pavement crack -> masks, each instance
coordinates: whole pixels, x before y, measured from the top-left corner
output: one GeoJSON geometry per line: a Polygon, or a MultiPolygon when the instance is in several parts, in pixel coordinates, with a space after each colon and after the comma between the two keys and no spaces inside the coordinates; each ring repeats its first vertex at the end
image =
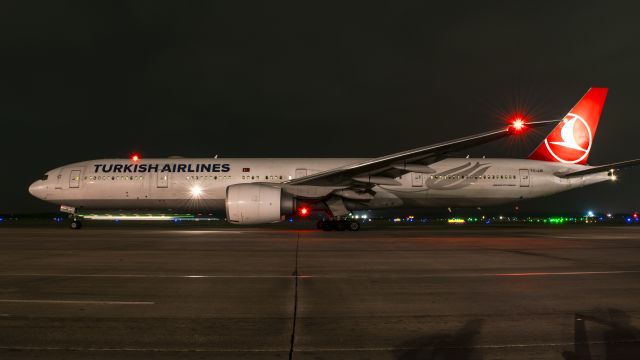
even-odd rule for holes
{"type": "Polygon", "coordinates": [[[296,247],[295,256],[295,262],[294,271],[292,275],[294,276],[294,301],[293,316],[292,331],[290,339],[289,360],[293,359],[294,346],[295,342],[296,322],[297,317],[298,297],[298,284],[299,280],[298,269],[299,249],[300,239],[300,235],[301,234],[297,233],[296,247]]]}

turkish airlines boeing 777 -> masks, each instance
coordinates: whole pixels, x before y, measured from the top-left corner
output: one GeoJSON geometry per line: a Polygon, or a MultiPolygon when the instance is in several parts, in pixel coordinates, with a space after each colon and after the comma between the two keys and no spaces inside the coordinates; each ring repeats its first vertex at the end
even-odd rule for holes
{"type": "Polygon", "coordinates": [[[142,159],[138,158],[93,160],[71,164],[51,170],[29,187],[30,193],[38,198],[61,206],[61,211],[71,213],[71,228],[81,227],[79,210],[88,209],[191,210],[226,211],[227,221],[236,224],[261,224],[277,222],[298,211],[303,214],[313,211],[326,211],[330,218],[318,224],[325,230],[359,230],[359,223],[347,217],[349,211],[405,207],[473,207],[495,205],[548,195],[596,183],[615,179],[614,171],[640,163],[639,159],[598,166],[586,165],[607,93],[607,88],[591,88],[562,120],[527,123],[518,121],[502,129],[371,159],[299,159],[259,158],[235,159],[197,158],[142,159]],[[522,133],[527,129],[552,124],[558,124],[527,159],[449,158],[446,154],[522,133]]]}

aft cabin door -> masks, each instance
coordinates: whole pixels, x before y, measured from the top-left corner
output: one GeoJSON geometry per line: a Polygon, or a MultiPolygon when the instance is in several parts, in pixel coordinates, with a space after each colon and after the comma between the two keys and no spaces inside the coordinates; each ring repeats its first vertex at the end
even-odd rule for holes
{"type": "Polygon", "coordinates": [[[520,187],[529,187],[530,185],[530,174],[528,169],[521,169],[519,170],[520,176],[520,187]]]}
{"type": "Polygon", "coordinates": [[[421,173],[412,173],[412,186],[415,187],[419,187],[423,186],[423,174],[421,173]]]}
{"type": "Polygon", "coordinates": [[[80,186],[80,175],[81,171],[79,170],[73,170],[70,172],[69,187],[70,188],[79,188],[80,186]]]}
{"type": "Polygon", "coordinates": [[[158,173],[157,176],[157,188],[168,188],[169,181],[168,176],[169,178],[169,174],[167,173],[158,173]]]}

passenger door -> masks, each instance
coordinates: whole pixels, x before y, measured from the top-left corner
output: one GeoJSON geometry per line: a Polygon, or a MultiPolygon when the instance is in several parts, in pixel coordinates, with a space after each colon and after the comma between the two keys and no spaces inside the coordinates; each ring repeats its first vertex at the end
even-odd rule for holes
{"type": "Polygon", "coordinates": [[[168,188],[169,182],[169,173],[157,173],[157,188],[168,188]]]}
{"type": "Polygon", "coordinates": [[[415,187],[419,187],[423,186],[424,183],[423,178],[423,174],[421,173],[412,173],[412,186],[415,187]]]}
{"type": "Polygon", "coordinates": [[[307,169],[296,169],[295,172],[295,178],[299,178],[307,176],[307,169]]]}
{"type": "Polygon", "coordinates": [[[80,184],[81,170],[71,170],[69,180],[69,188],[79,188],[80,184]]]}
{"type": "Polygon", "coordinates": [[[520,187],[529,187],[530,185],[530,174],[528,169],[521,169],[519,170],[520,176],[520,187]]]}

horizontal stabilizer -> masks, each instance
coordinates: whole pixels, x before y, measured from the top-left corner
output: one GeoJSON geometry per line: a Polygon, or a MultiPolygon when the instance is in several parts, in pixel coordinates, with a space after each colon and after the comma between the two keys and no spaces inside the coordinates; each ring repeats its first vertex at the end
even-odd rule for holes
{"type": "Polygon", "coordinates": [[[625,168],[640,165],[640,159],[634,159],[610,164],[593,167],[583,170],[562,174],[558,174],[559,177],[565,178],[576,177],[591,174],[599,173],[603,172],[616,171],[625,168]]]}

